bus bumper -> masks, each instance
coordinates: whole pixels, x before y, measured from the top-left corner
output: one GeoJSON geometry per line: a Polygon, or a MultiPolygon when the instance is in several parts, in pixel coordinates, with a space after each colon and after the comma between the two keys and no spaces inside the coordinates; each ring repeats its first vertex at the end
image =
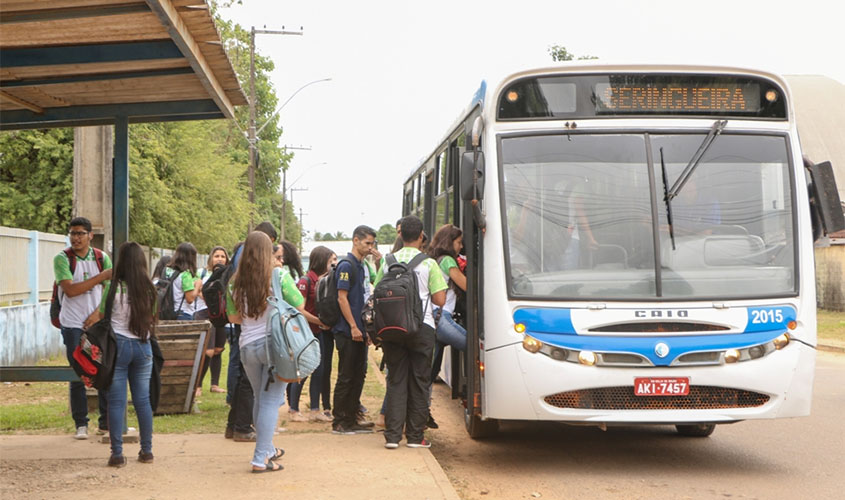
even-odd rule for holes
{"type": "Polygon", "coordinates": [[[643,423],[730,422],[742,420],[805,416],[809,415],[816,354],[815,349],[794,341],[781,350],[758,359],[736,363],[710,366],[629,368],[590,366],[552,359],[540,353],[529,353],[518,344],[484,352],[485,373],[483,384],[482,411],[484,417],[500,419],[561,421],[591,423],[643,423]],[[642,397],[632,395],[635,377],[688,377],[691,389],[707,391],[700,397],[679,402],[678,396],[658,396],[653,405],[644,405],[642,397]],[[740,391],[747,391],[757,396],[751,406],[737,407],[730,396],[740,391]],[[594,404],[593,394],[614,395],[601,398],[601,404],[594,404]]]}

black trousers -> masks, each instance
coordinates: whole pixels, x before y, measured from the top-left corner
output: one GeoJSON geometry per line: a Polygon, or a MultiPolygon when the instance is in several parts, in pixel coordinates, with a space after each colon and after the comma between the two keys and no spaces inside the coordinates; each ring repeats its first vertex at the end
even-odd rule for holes
{"type": "Polygon", "coordinates": [[[333,403],[333,426],[341,425],[347,427],[354,425],[357,421],[357,415],[365,379],[368,347],[366,342],[357,342],[342,334],[335,332],[334,337],[338,353],[338,371],[333,403]]]}
{"type": "Polygon", "coordinates": [[[428,401],[431,378],[433,348],[435,344],[435,330],[429,326],[424,324],[418,333],[396,342],[383,342],[382,347],[387,368],[387,387],[385,415],[385,442],[397,443],[402,439],[403,431],[408,443],[420,443],[423,438],[423,431],[429,415],[428,401]]]}
{"type": "Polygon", "coordinates": [[[248,433],[252,431],[252,424],[254,396],[251,386],[240,361],[240,353],[238,348],[240,332],[240,325],[235,325],[230,340],[230,355],[237,356],[239,371],[235,387],[227,387],[227,391],[231,392],[230,410],[228,416],[227,426],[232,427],[235,432],[242,433],[248,433]]]}

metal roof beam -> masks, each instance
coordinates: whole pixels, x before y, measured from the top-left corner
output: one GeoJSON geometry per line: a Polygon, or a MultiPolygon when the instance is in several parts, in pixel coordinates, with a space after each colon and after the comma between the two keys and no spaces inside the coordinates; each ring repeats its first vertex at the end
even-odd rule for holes
{"type": "Polygon", "coordinates": [[[9,130],[39,128],[68,127],[97,125],[114,123],[116,116],[127,116],[130,123],[161,121],[222,118],[218,105],[213,100],[206,99],[202,100],[137,103],[47,108],[40,114],[25,110],[13,110],[0,113],[0,130],[9,130]]]}
{"type": "Polygon", "coordinates": [[[157,15],[162,23],[166,28],[172,39],[181,50],[183,55],[189,62],[203,86],[220,109],[227,118],[234,118],[234,108],[227,96],[224,89],[215,76],[199,47],[171,0],[145,0],[153,13],[157,15]]]}
{"type": "Polygon", "coordinates": [[[182,58],[183,54],[179,47],[171,40],[163,41],[101,44],[69,46],[33,48],[4,49],[2,55],[2,64],[4,68],[65,64],[78,64],[178,58],[182,58]]]}

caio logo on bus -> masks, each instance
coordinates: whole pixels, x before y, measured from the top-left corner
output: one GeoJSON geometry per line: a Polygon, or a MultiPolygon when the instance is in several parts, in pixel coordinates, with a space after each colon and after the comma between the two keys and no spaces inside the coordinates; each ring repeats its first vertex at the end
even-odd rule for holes
{"type": "Polygon", "coordinates": [[[679,310],[659,309],[654,310],[636,310],[634,314],[636,318],[659,318],[663,319],[670,318],[688,318],[689,314],[688,310],[679,310]]]}

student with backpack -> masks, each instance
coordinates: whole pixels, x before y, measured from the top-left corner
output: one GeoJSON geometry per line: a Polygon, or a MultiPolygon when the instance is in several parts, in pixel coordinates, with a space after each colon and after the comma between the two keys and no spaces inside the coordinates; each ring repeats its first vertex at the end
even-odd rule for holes
{"type": "MultiPolygon", "coordinates": [[[[197,396],[201,393],[202,382],[209,368],[211,372],[211,386],[210,391],[216,393],[223,393],[227,391],[219,387],[219,382],[222,366],[221,355],[225,348],[227,337],[226,325],[220,326],[212,325],[205,352],[206,358],[198,384],[197,396]]],[[[224,247],[218,246],[212,249],[209,255],[206,267],[200,270],[199,277],[205,285],[211,277],[215,268],[228,265],[229,257],[224,247]]],[[[209,319],[209,310],[202,294],[196,299],[197,305],[194,320],[209,319]]]]}
{"type": "MultiPolygon", "coordinates": [[[[108,255],[91,246],[93,235],[91,222],[85,217],[75,217],[70,221],[69,230],[70,246],[54,257],[53,264],[55,277],[54,298],[51,307],[51,317],[55,316],[55,322],[59,324],[66,349],[67,358],[71,366],[78,366],[73,357],[73,352],[79,343],[85,320],[99,305],[102,295],[102,288],[112,276],[112,262],[108,255]]],[[[75,439],[88,439],[88,407],[85,387],[82,381],[69,382],[69,392],[71,412],[75,425],[75,439]]],[[[108,432],[107,403],[105,391],[98,391],[99,414],[99,428],[101,433],[108,432]]]]}
{"type": "MultiPolygon", "coordinates": [[[[254,231],[249,234],[242,248],[237,270],[231,280],[227,294],[227,311],[230,322],[242,325],[239,340],[240,356],[244,371],[252,387],[254,400],[253,412],[256,431],[256,444],[251,462],[253,473],[272,472],[282,470],[283,466],[277,463],[284,453],[283,449],[275,448],[272,441],[280,407],[284,401],[286,383],[277,379],[271,370],[268,337],[268,320],[273,308],[268,303],[268,297],[273,296],[274,259],[272,253],[272,242],[265,233],[254,231]]],[[[281,282],[274,285],[280,287],[283,300],[296,309],[310,322],[320,324],[317,318],[305,311],[303,298],[289,274],[284,270],[279,274],[281,282]]]]}
{"type": "Polygon", "coordinates": [[[114,467],[124,467],[127,461],[123,453],[123,431],[125,410],[127,402],[127,379],[130,386],[140,433],[140,449],[137,460],[142,463],[152,463],[154,459],[152,452],[153,414],[150,399],[150,383],[153,367],[153,357],[150,339],[156,319],[156,290],[149,276],[145,255],[139,243],[128,241],[120,246],[112,280],[104,289],[100,307],[89,316],[85,323],[87,329],[106,315],[106,300],[110,287],[116,287],[110,317],[111,325],[116,337],[117,352],[112,383],[108,390],[109,418],[109,433],[111,452],[108,465],[114,467]]]}
{"type": "Polygon", "coordinates": [[[445,305],[447,286],[436,262],[419,251],[423,241],[423,223],[417,216],[407,216],[401,220],[401,234],[404,246],[398,252],[385,256],[378,271],[374,296],[377,335],[381,338],[387,369],[387,387],[385,415],[385,449],[397,449],[404,431],[407,446],[413,448],[427,448],[432,445],[424,438],[423,431],[429,415],[428,404],[432,354],[435,342],[435,324],[432,307],[445,305]]]}
{"type": "MultiPolygon", "coordinates": [[[[362,433],[372,433],[372,422],[360,422],[360,397],[363,389],[366,372],[368,341],[362,319],[364,288],[364,271],[362,261],[370,253],[375,241],[376,231],[370,227],[362,225],[355,228],[353,233],[352,250],[347,256],[340,260],[333,273],[337,299],[335,303],[341,313],[332,328],[338,353],[338,375],[335,387],[332,429],[333,433],[346,435],[362,433]]],[[[329,297],[330,302],[335,297],[329,297]]]]}
{"type": "MultiPolygon", "coordinates": [[[[310,415],[306,416],[299,411],[299,402],[306,380],[288,385],[288,396],[291,415],[291,420],[301,422],[308,421],[331,422],[330,381],[334,344],[333,334],[328,330],[320,329],[317,325],[311,324],[312,333],[320,340],[321,360],[319,367],[310,375],[310,415]],[[320,413],[320,401],[322,395],[324,412],[320,413]]],[[[330,271],[337,260],[335,252],[324,246],[317,246],[310,252],[308,272],[301,278],[297,284],[299,291],[306,299],[305,310],[316,316],[316,290],[319,279],[330,271]]]]}
{"type": "Polygon", "coordinates": [[[176,320],[192,320],[196,309],[196,300],[200,294],[202,286],[202,280],[198,277],[196,264],[197,256],[196,248],[189,242],[183,242],[178,245],[174,253],[170,266],[173,270],[172,287],[172,300],[173,310],[176,314],[176,320]]]}

